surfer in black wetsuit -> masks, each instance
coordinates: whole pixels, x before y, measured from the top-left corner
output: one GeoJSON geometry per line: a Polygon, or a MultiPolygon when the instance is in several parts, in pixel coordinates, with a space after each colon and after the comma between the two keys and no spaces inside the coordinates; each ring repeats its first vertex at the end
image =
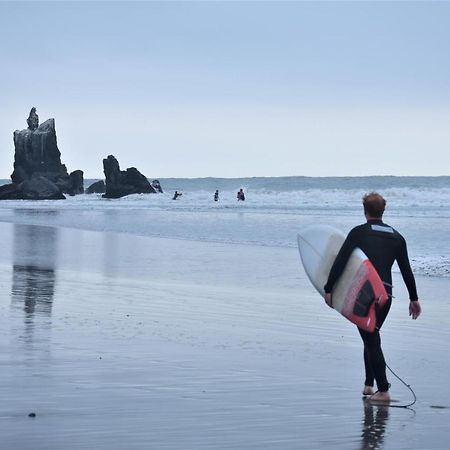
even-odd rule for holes
{"type": "Polygon", "coordinates": [[[364,211],[367,222],[352,229],[348,235],[333,264],[327,282],[324,287],[327,304],[332,308],[332,291],[333,287],[342,273],[351,254],[355,248],[360,248],[367,256],[374,266],[383,282],[390,297],[383,307],[377,310],[377,326],[373,333],[357,328],[364,343],[365,383],[363,394],[371,396],[371,400],[382,401],[390,401],[389,386],[386,376],[386,364],[382,350],[379,330],[387,316],[391,305],[392,283],[391,268],[396,259],[409,294],[410,301],[409,312],[413,319],[417,319],[421,312],[421,307],[418,299],[415,280],[411,269],[407,251],[406,241],[400,233],[382,221],[382,217],[386,203],[384,198],[379,194],[374,192],[364,196],[363,201],[364,211]],[[377,382],[378,392],[373,392],[374,378],[377,382]]]}
{"type": "Polygon", "coordinates": [[[178,197],[182,196],[182,193],[180,193],[177,191],[175,191],[174,195],[172,199],[172,200],[176,200],[178,197]]]}

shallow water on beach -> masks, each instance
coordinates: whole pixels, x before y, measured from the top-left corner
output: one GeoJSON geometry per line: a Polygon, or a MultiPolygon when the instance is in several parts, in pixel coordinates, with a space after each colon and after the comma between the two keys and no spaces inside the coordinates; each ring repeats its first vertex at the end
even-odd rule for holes
{"type": "MultiPolygon", "coordinates": [[[[346,233],[354,226],[365,221],[358,201],[360,193],[353,192],[352,206],[338,202],[316,205],[309,202],[298,207],[292,204],[278,209],[276,205],[261,207],[252,198],[244,203],[212,204],[211,199],[200,198],[198,205],[191,199],[173,202],[168,195],[136,195],[110,201],[97,196],[81,195],[62,201],[8,201],[0,202],[0,222],[73,228],[86,230],[125,233],[135,235],[195,241],[291,248],[296,248],[296,234],[303,228],[313,224],[321,223],[333,226],[346,233]]],[[[385,214],[385,221],[404,235],[407,240],[412,267],[416,274],[450,278],[450,205],[435,204],[427,198],[428,204],[418,207],[412,203],[397,210],[395,206],[385,214]]]]}
{"type": "MultiPolygon", "coordinates": [[[[0,224],[4,245],[0,257],[0,399],[0,422],[1,448],[36,449],[279,449],[448,449],[450,409],[450,389],[446,388],[450,360],[449,279],[417,277],[424,308],[423,316],[414,323],[407,316],[407,295],[397,275],[394,279],[396,300],[383,330],[384,349],[389,365],[412,386],[419,398],[411,410],[370,406],[361,401],[362,349],[355,329],[333,311],[326,308],[306,279],[296,249],[184,241],[18,224],[0,224]]],[[[391,375],[392,393],[401,405],[409,402],[412,394],[391,375]]]]}

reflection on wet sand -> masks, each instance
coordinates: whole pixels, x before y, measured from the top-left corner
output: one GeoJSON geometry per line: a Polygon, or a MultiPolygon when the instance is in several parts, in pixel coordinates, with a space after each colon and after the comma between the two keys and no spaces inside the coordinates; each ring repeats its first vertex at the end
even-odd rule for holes
{"type": "Polygon", "coordinates": [[[55,274],[53,269],[42,269],[29,264],[24,266],[14,264],[13,269],[12,302],[16,304],[24,302],[24,310],[27,316],[31,316],[35,313],[43,313],[47,315],[51,315],[51,311],[54,292],[55,278],[55,274]]]}
{"type": "Polygon", "coordinates": [[[381,450],[384,445],[384,441],[385,431],[389,414],[389,407],[382,405],[374,405],[367,401],[363,401],[364,405],[364,415],[361,444],[360,449],[363,450],[381,450]]]}
{"type": "Polygon", "coordinates": [[[12,281],[11,298],[12,306],[20,308],[25,312],[25,337],[31,341],[33,333],[35,316],[40,315],[47,317],[51,316],[55,285],[55,270],[58,232],[58,228],[16,224],[14,228],[13,277],[12,281]]]}

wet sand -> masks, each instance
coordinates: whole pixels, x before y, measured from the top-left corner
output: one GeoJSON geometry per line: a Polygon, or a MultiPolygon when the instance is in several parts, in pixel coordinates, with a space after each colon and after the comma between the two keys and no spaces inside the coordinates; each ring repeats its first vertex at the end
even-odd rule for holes
{"type": "MultiPolygon", "coordinates": [[[[418,399],[412,410],[366,406],[359,395],[363,378],[362,347],[355,328],[322,303],[301,270],[296,249],[214,244],[27,225],[0,224],[3,240],[0,262],[0,449],[260,449],[447,449],[450,436],[450,391],[447,380],[450,367],[450,318],[449,279],[417,278],[425,314],[415,323],[407,316],[407,294],[398,276],[394,277],[396,299],[382,334],[387,362],[415,389],[418,399]]],[[[410,393],[391,375],[392,395],[402,403],[410,402],[410,393]]]]}

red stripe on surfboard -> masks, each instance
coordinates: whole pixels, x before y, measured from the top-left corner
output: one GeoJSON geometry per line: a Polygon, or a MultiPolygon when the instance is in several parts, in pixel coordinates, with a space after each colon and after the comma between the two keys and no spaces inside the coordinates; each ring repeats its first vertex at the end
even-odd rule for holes
{"type": "Polygon", "coordinates": [[[381,308],[389,298],[384,285],[378,274],[370,261],[367,259],[362,264],[355,275],[349,288],[344,301],[344,305],[341,313],[346,318],[359,327],[367,331],[372,332],[375,330],[376,324],[376,313],[375,308],[376,302],[381,308]],[[362,317],[357,315],[353,312],[359,295],[366,281],[371,284],[376,300],[372,302],[366,316],[362,317]]]}

